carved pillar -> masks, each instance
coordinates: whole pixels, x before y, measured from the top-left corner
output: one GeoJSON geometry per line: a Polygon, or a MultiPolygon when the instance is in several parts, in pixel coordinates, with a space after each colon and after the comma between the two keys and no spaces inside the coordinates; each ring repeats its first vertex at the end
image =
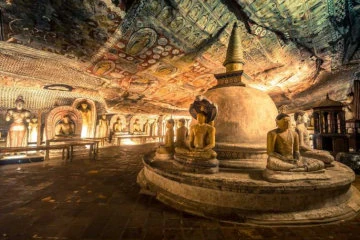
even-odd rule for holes
{"type": "Polygon", "coordinates": [[[340,112],[339,114],[340,120],[340,132],[343,134],[347,133],[346,132],[345,117],[345,116],[344,112],[340,112]]]}
{"type": "Polygon", "coordinates": [[[40,109],[38,112],[38,121],[37,136],[37,146],[40,146],[41,144],[41,139],[42,135],[41,137],[42,123],[42,112],[40,109]]]}
{"type": "Polygon", "coordinates": [[[158,124],[157,122],[158,126],[158,131],[157,135],[159,136],[163,136],[163,117],[161,114],[158,119],[158,124]]]}
{"type": "Polygon", "coordinates": [[[334,133],[338,133],[338,127],[339,129],[338,123],[338,119],[339,113],[337,112],[335,113],[334,114],[334,133]]]}
{"type": "Polygon", "coordinates": [[[319,114],[318,112],[314,112],[313,116],[314,122],[314,132],[315,134],[320,132],[320,128],[319,123],[320,123],[319,118],[319,114]]]}
{"type": "Polygon", "coordinates": [[[330,131],[329,132],[330,118],[330,114],[329,112],[325,112],[324,114],[325,128],[324,126],[325,130],[325,133],[329,133],[330,131]]]}

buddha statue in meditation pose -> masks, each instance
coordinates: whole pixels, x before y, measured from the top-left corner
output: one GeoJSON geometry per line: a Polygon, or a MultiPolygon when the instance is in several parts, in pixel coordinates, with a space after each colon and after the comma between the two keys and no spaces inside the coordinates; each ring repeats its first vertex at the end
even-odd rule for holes
{"type": "Polygon", "coordinates": [[[294,114],[294,116],[296,123],[296,131],[299,136],[299,148],[301,156],[310,158],[317,159],[324,162],[326,166],[332,164],[330,163],[334,161],[334,158],[329,152],[321,150],[315,150],[310,147],[309,134],[306,125],[309,119],[307,113],[303,111],[299,111],[294,114]]]}
{"type": "Polygon", "coordinates": [[[176,133],[176,141],[175,146],[178,147],[186,147],[186,143],[188,135],[188,130],[185,126],[185,119],[181,118],[183,119],[179,119],[178,123],[178,127],[176,133]]]}
{"type": "Polygon", "coordinates": [[[211,154],[216,158],[216,153],[211,149],[215,147],[215,128],[206,122],[207,118],[205,112],[200,112],[196,114],[196,119],[198,123],[190,127],[189,144],[188,148],[184,148],[180,147],[176,148],[176,153],[183,153],[190,152],[194,155],[210,157],[211,154]]]}
{"type": "Polygon", "coordinates": [[[26,146],[27,144],[27,128],[25,124],[25,122],[29,122],[30,120],[30,112],[27,110],[23,109],[25,103],[22,96],[20,96],[16,99],[15,104],[15,108],[7,110],[5,118],[6,121],[10,121],[13,120],[13,121],[10,126],[8,135],[7,140],[7,146],[10,147],[19,147],[26,146]]]}
{"type": "Polygon", "coordinates": [[[164,160],[171,159],[174,151],[174,120],[172,119],[168,119],[166,125],[167,130],[164,139],[164,145],[160,146],[156,151],[156,155],[155,158],[158,159],[164,160]]]}
{"type": "Polygon", "coordinates": [[[135,121],[133,125],[133,132],[142,132],[142,130],[140,126],[139,119],[135,119],[135,121]]]}
{"type": "Polygon", "coordinates": [[[205,98],[199,96],[190,107],[190,113],[197,120],[197,124],[190,127],[189,136],[189,146],[179,146],[175,148],[175,153],[174,158],[176,162],[183,165],[186,169],[201,173],[213,173],[218,172],[218,160],[216,159],[217,153],[212,150],[215,146],[215,128],[211,124],[217,113],[217,107],[205,98]]]}
{"type": "Polygon", "coordinates": [[[113,131],[114,133],[119,132],[123,131],[122,130],[122,123],[120,118],[118,117],[116,121],[113,125],[113,131]]]}
{"type": "Polygon", "coordinates": [[[276,117],[277,128],[268,132],[267,137],[267,155],[268,153],[267,169],[275,171],[307,172],[315,171],[320,170],[324,168],[324,163],[316,159],[304,157],[300,156],[299,143],[299,137],[297,133],[290,128],[291,122],[290,116],[286,114],[282,113],[276,117]]]}
{"type": "Polygon", "coordinates": [[[74,129],[74,125],[71,120],[69,116],[67,115],[65,115],[60,122],[56,125],[55,130],[55,135],[57,136],[61,136],[65,137],[73,135],[75,133],[74,129]]]}

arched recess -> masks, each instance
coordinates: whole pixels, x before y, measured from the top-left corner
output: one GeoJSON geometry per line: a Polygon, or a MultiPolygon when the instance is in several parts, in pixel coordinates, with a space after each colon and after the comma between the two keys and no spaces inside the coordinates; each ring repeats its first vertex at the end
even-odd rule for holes
{"type": "Polygon", "coordinates": [[[89,116],[87,130],[86,128],[85,133],[81,133],[81,137],[84,137],[91,138],[95,137],[96,123],[97,114],[96,107],[94,101],[84,98],[78,98],[73,102],[72,107],[80,111],[80,112],[83,116],[83,114],[81,110],[81,104],[83,103],[87,103],[89,108],[90,112],[89,116]]]}
{"type": "Polygon", "coordinates": [[[111,130],[112,133],[114,131],[113,127],[114,129],[114,124],[116,123],[118,118],[121,120],[122,128],[122,132],[127,132],[129,131],[128,128],[125,116],[124,115],[116,114],[117,115],[113,115],[110,120],[110,126],[109,126],[111,130]]]}
{"type": "Polygon", "coordinates": [[[75,127],[75,136],[79,136],[80,137],[82,125],[82,116],[80,112],[81,111],[79,111],[73,107],[69,106],[61,106],[53,109],[49,112],[46,118],[45,124],[45,128],[46,138],[47,139],[49,140],[54,138],[55,136],[55,127],[58,122],[63,119],[64,116],[67,115],[69,116],[71,121],[74,123],[75,127]]]}

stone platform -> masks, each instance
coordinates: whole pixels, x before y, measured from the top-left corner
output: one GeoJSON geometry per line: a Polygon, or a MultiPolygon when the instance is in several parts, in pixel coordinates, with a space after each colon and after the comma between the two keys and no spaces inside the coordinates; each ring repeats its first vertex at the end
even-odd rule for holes
{"type": "Polygon", "coordinates": [[[262,144],[256,144],[234,143],[227,143],[217,142],[214,149],[218,154],[217,158],[219,159],[219,166],[223,168],[247,169],[258,170],[262,170],[266,168],[267,160],[266,145],[262,144]]]}
{"type": "Polygon", "coordinates": [[[354,217],[360,211],[360,192],[350,184],[356,179],[353,171],[345,165],[335,162],[334,167],[327,169],[326,174],[328,178],[321,180],[296,181],[285,183],[271,183],[262,179],[263,171],[256,170],[250,171],[225,171],[209,175],[189,173],[180,170],[172,161],[153,161],[153,153],[143,157],[144,167],[138,176],[138,182],[142,189],[155,194],[158,200],[176,209],[204,217],[220,219],[224,221],[252,224],[265,225],[301,225],[337,222],[354,217]]]}

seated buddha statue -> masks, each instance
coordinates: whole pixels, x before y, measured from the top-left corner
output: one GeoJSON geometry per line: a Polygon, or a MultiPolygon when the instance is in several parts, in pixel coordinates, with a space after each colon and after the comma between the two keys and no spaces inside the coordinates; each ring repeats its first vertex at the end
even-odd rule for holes
{"type": "Polygon", "coordinates": [[[289,115],[282,113],[276,117],[277,128],[268,132],[267,137],[267,155],[268,153],[267,169],[275,171],[305,172],[317,171],[324,168],[324,163],[316,159],[304,157],[301,156],[299,148],[299,137],[297,133],[290,128],[291,124],[291,120],[289,115]]]}
{"type": "Polygon", "coordinates": [[[159,147],[156,151],[155,159],[165,160],[168,160],[172,158],[174,151],[174,120],[172,119],[168,119],[166,125],[167,130],[164,138],[164,144],[159,147]]]}
{"type": "Polygon", "coordinates": [[[183,153],[200,157],[210,158],[211,157],[216,157],[216,153],[211,149],[215,147],[215,132],[216,132],[215,128],[206,122],[206,116],[204,112],[199,112],[196,119],[198,123],[190,127],[189,143],[189,147],[178,147],[175,149],[176,153],[183,153]]]}
{"type": "Polygon", "coordinates": [[[71,118],[67,115],[65,115],[61,121],[55,126],[55,135],[58,136],[67,137],[73,135],[74,135],[75,131],[74,130],[74,125],[70,119],[71,118]]]}
{"type": "Polygon", "coordinates": [[[135,119],[135,121],[133,125],[133,132],[142,132],[141,125],[140,127],[139,119],[135,119]]]}
{"type": "Polygon", "coordinates": [[[299,148],[301,156],[310,158],[317,159],[324,162],[326,165],[324,166],[330,165],[334,160],[334,158],[329,152],[321,150],[317,150],[313,149],[310,147],[309,134],[306,125],[309,119],[307,113],[303,111],[299,111],[294,114],[294,116],[296,123],[296,132],[298,133],[299,137],[299,148]]]}
{"type": "Polygon", "coordinates": [[[176,131],[176,139],[175,146],[178,147],[186,147],[187,145],[188,130],[186,126],[185,125],[185,119],[181,118],[183,119],[179,119],[178,123],[178,127],[176,131]]]}
{"type": "Polygon", "coordinates": [[[122,123],[120,118],[118,117],[116,121],[113,125],[113,131],[114,133],[121,132],[122,130],[122,123]]]}
{"type": "Polygon", "coordinates": [[[189,170],[201,173],[213,173],[218,172],[218,160],[216,159],[217,153],[211,149],[215,148],[215,135],[216,129],[210,124],[216,116],[217,111],[217,107],[209,101],[207,99],[198,97],[190,107],[190,113],[197,120],[197,124],[190,127],[189,136],[189,146],[179,146],[175,148],[175,153],[174,158],[176,162],[182,164],[189,170]]]}

